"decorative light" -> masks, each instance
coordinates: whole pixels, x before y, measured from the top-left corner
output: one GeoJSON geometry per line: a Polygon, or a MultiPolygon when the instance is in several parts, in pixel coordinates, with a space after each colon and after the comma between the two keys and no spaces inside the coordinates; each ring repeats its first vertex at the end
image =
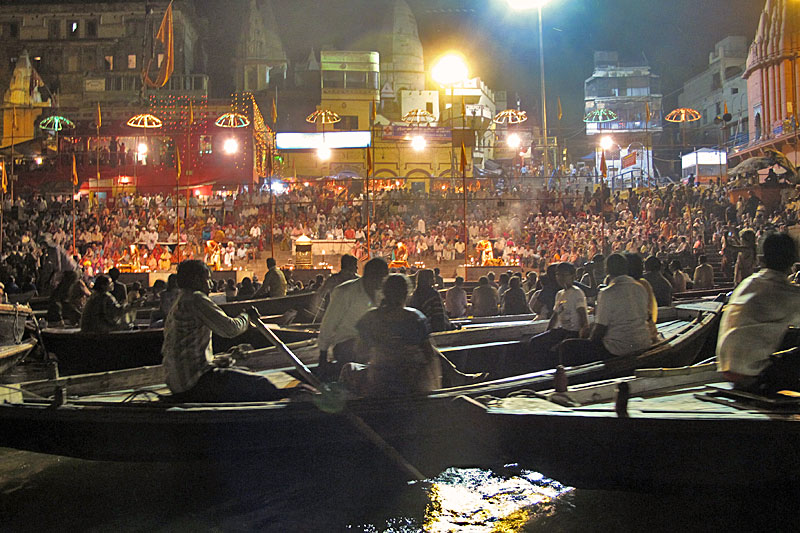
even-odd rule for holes
{"type": "Polygon", "coordinates": [[[412,148],[417,152],[422,151],[426,148],[426,140],[422,135],[417,135],[412,138],[411,143],[412,148]]]}
{"type": "Polygon", "coordinates": [[[602,108],[604,109],[596,109],[590,112],[584,117],[583,121],[586,123],[602,123],[613,122],[619,118],[617,114],[611,110],[602,108]]]}
{"type": "Polygon", "coordinates": [[[508,146],[513,149],[518,149],[521,145],[522,141],[519,135],[515,133],[511,133],[508,137],[506,141],[508,146]]]}
{"type": "Polygon", "coordinates": [[[44,118],[39,124],[40,129],[56,132],[61,131],[65,128],[74,128],[75,124],[70,120],[62,116],[55,115],[44,118]]]}
{"type": "Polygon", "coordinates": [[[162,121],[158,118],[151,114],[138,114],[128,120],[127,125],[131,127],[145,129],[157,129],[162,127],[163,125],[162,121]]]}
{"type": "Polygon", "coordinates": [[[341,117],[333,111],[326,109],[322,109],[314,112],[306,117],[306,122],[310,123],[331,124],[337,123],[341,121],[341,117]]]}
{"type": "Polygon", "coordinates": [[[223,150],[225,154],[232,155],[238,152],[239,148],[239,144],[237,140],[232,138],[224,140],[223,146],[223,150]]]}
{"type": "Polygon", "coordinates": [[[691,108],[679,108],[674,110],[665,116],[665,120],[675,123],[691,122],[699,120],[702,118],[701,113],[691,108]]]}
{"type": "Polygon", "coordinates": [[[460,54],[451,52],[446,54],[437,60],[431,71],[432,78],[441,85],[446,86],[451,86],[457,83],[462,82],[468,78],[468,67],[464,57],[460,54]]]}
{"type": "Polygon", "coordinates": [[[322,161],[327,161],[331,158],[332,154],[332,153],[331,149],[326,146],[321,146],[321,147],[317,149],[317,154],[318,158],[322,161]]]}
{"type": "Polygon", "coordinates": [[[41,166],[43,162],[43,160],[42,156],[36,156],[34,160],[36,164],[36,165],[41,166]]]}
{"type": "Polygon", "coordinates": [[[143,143],[140,143],[137,148],[137,151],[140,156],[146,155],[148,152],[148,148],[147,144],[143,143]]]}
{"type": "Polygon", "coordinates": [[[519,124],[528,120],[527,112],[513,109],[507,109],[500,112],[494,117],[493,122],[499,124],[519,124]]]}
{"type": "Polygon", "coordinates": [[[410,111],[403,115],[402,120],[403,122],[415,124],[430,124],[436,121],[436,116],[426,110],[420,109],[415,109],[410,111]]]}
{"type": "Polygon", "coordinates": [[[226,128],[241,128],[246,127],[250,124],[250,120],[244,115],[239,113],[230,112],[222,115],[216,119],[215,124],[216,126],[226,128]]]}

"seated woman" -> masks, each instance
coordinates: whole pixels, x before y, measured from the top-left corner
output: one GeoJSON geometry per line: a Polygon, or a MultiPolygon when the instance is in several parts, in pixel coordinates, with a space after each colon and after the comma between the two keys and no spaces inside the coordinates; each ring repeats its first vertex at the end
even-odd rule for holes
{"type": "Polygon", "coordinates": [[[120,305],[111,293],[113,289],[113,282],[106,275],[101,275],[96,278],[92,293],[85,305],[80,323],[81,333],[108,333],[125,324],[125,315],[129,304],[120,305]]]}
{"type": "Polygon", "coordinates": [[[370,362],[366,365],[351,363],[342,369],[341,381],[351,390],[357,394],[368,396],[383,396],[425,393],[441,387],[441,360],[429,341],[430,329],[428,319],[416,309],[405,307],[409,287],[406,278],[399,274],[392,274],[385,281],[383,287],[383,299],[379,307],[371,309],[358,322],[356,327],[361,345],[368,353],[370,362]]]}
{"type": "Polygon", "coordinates": [[[75,325],[80,323],[81,319],[81,314],[85,299],[90,293],[79,277],[77,271],[66,271],[63,272],[61,281],[53,292],[50,299],[47,318],[48,322],[59,323],[63,320],[63,323],[75,325]]]}

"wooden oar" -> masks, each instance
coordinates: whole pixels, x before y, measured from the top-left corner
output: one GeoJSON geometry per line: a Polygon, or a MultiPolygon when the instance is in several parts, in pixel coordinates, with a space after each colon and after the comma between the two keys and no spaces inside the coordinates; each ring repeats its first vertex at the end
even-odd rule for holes
{"type": "MultiPolygon", "coordinates": [[[[419,481],[427,479],[419,470],[410,463],[393,447],[387,442],[361,418],[350,411],[344,410],[341,414],[365,437],[408,475],[412,479],[419,481]]],[[[303,378],[323,395],[331,393],[331,389],[309,370],[307,366],[293,353],[283,341],[258,318],[253,318],[258,316],[257,310],[250,318],[251,325],[256,329],[293,363],[294,367],[303,378]]]]}

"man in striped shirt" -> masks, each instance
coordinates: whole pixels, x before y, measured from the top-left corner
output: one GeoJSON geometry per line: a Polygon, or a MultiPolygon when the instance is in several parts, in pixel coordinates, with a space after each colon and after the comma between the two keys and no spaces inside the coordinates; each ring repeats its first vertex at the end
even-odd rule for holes
{"type": "Polygon", "coordinates": [[[269,401],[286,397],[286,393],[275,387],[266,377],[231,367],[232,359],[223,357],[214,357],[212,345],[212,333],[231,339],[243,333],[249,328],[249,318],[245,312],[232,319],[208,297],[212,285],[210,269],[200,260],[185,260],[178,266],[177,279],[179,294],[165,322],[164,342],[162,346],[163,364],[166,370],[166,381],[175,401],[188,402],[240,402],[269,401]]]}

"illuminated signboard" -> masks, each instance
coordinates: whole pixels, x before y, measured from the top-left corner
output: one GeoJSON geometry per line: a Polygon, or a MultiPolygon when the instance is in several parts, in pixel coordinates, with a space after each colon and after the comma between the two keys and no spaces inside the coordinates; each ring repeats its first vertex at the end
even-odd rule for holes
{"type": "Polygon", "coordinates": [[[352,148],[365,148],[371,146],[371,137],[370,132],[366,131],[338,132],[313,133],[276,133],[276,146],[278,150],[294,150],[317,149],[325,145],[329,149],[352,148]]]}
{"type": "Polygon", "coordinates": [[[711,165],[724,166],[727,162],[727,157],[724,151],[706,149],[702,149],[682,156],[682,168],[685,169],[697,166],[698,165],[711,165]]]}

